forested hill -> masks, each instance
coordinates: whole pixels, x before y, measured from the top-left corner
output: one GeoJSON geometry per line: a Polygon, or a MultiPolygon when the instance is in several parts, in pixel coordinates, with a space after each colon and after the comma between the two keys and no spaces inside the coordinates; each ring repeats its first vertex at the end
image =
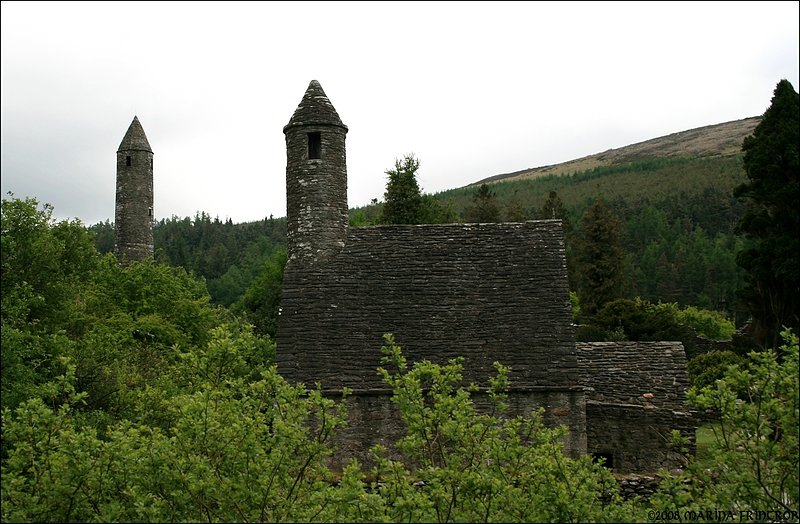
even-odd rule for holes
{"type": "Polygon", "coordinates": [[[526,169],[510,173],[496,175],[477,181],[474,185],[490,182],[507,181],[550,175],[558,175],[579,172],[601,167],[615,165],[650,158],[677,157],[707,157],[736,156],[740,153],[743,139],[752,133],[755,127],[762,118],[758,116],[679,132],[596,154],[558,164],[526,169]]]}

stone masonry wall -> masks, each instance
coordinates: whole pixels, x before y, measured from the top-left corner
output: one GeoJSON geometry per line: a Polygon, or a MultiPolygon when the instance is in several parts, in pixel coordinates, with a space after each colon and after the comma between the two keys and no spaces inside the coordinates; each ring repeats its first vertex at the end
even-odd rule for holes
{"type": "Polygon", "coordinates": [[[384,226],[349,229],[347,241],[339,254],[315,269],[294,269],[287,265],[282,290],[282,311],[279,323],[277,364],[283,376],[291,381],[322,382],[325,389],[338,389],[345,386],[358,390],[382,389],[383,385],[375,370],[380,364],[383,333],[392,333],[411,363],[422,358],[441,363],[457,356],[464,356],[464,378],[483,386],[494,371],[491,365],[495,360],[513,368],[510,377],[512,387],[547,386],[574,387],[579,380],[567,285],[563,237],[560,220],[547,220],[522,223],[403,226],[384,226]]]}
{"type": "Polygon", "coordinates": [[[688,412],[677,412],[669,410],[632,405],[611,404],[594,401],[587,401],[586,408],[587,430],[587,451],[591,454],[611,457],[612,464],[606,463],[618,472],[657,473],[661,467],[670,471],[685,466],[684,458],[671,444],[671,433],[673,429],[680,431],[682,435],[690,440],[689,451],[693,453],[695,424],[693,416],[688,412]]]}
{"type": "Polygon", "coordinates": [[[115,254],[119,260],[141,260],[153,256],[154,246],[152,225],[153,219],[153,153],[145,150],[130,150],[117,152],[117,171],[115,217],[115,254]],[[131,165],[127,165],[129,157],[131,165]]]}
{"type": "MultiPolygon", "coordinates": [[[[406,460],[395,449],[395,443],[407,432],[398,409],[391,400],[391,392],[386,390],[356,392],[347,399],[348,426],[339,431],[333,442],[337,449],[330,459],[330,465],[336,469],[342,469],[352,457],[368,467],[375,465],[369,449],[377,443],[385,447],[390,458],[406,460]]],[[[585,398],[582,388],[562,388],[564,389],[510,390],[508,400],[508,416],[524,415],[529,417],[531,412],[540,407],[544,408],[543,421],[548,427],[567,426],[570,430],[564,440],[566,454],[576,457],[586,453],[586,437],[585,398]]],[[[486,412],[490,406],[488,395],[479,392],[472,395],[477,410],[486,412]]],[[[332,392],[328,396],[339,396],[332,392]]]]}
{"type": "Polygon", "coordinates": [[[287,243],[290,256],[289,266],[309,265],[332,258],[344,245],[348,227],[347,184],[345,142],[346,129],[338,126],[317,125],[291,126],[286,129],[287,159],[287,243]],[[318,159],[308,159],[308,133],[320,132],[322,158],[318,159]]]}
{"type": "Polygon", "coordinates": [[[671,433],[674,428],[690,441],[690,452],[694,447],[695,418],[685,404],[689,382],[682,343],[677,342],[593,342],[576,344],[582,385],[591,388],[587,394],[587,449],[590,454],[608,456],[613,463],[613,470],[621,472],[656,472],[661,468],[674,469],[683,466],[683,457],[671,446],[671,433]]]}

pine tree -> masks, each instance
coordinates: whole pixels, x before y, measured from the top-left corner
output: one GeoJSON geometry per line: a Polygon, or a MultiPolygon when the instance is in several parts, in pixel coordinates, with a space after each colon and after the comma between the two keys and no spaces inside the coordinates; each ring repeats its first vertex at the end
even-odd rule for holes
{"type": "Polygon", "coordinates": [[[472,223],[484,223],[501,222],[501,216],[500,209],[497,203],[496,195],[484,182],[475,192],[472,197],[472,203],[465,209],[464,214],[465,222],[472,223]]]}
{"type": "Polygon", "coordinates": [[[508,222],[523,222],[530,219],[528,214],[522,205],[517,189],[515,189],[507,202],[505,212],[505,220],[508,222]]]}
{"type": "Polygon", "coordinates": [[[571,234],[572,228],[568,213],[563,203],[555,190],[550,190],[547,201],[543,205],[539,214],[541,219],[561,219],[563,227],[566,234],[571,234]]]}
{"type": "Polygon", "coordinates": [[[581,221],[580,230],[574,244],[575,263],[578,285],[578,293],[583,313],[593,315],[605,304],[622,296],[624,254],[621,241],[622,231],[620,221],[608,206],[603,199],[599,199],[587,209],[581,221]]]}
{"type": "Polygon", "coordinates": [[[383,224],[432,224],[457,222],[457,216],[450,203],[443,203],[433,195],[423,194],[417,180],[416,176],[421,162],[412,154],[407,154],[401,159],[396,159],[394,169],[387,170],[388,179],[384,196],[385,202],[376,221],[383,224]]]}
{"type": "Polygon", "coordinates": [[[746,284],[740,296],[753,316],[755,341],[760,345],[777,348],[781,342],[780,334],[784,326],[793,328],[797,332],[800,322],[800,266],[798,261],[800,222],[800,190],[798,185],[800,129],[800,97],[788,80],[781,80],[777,85],[770,105],[752,134],[743,141],[744,167],[749,181],[734,189],[734,196],[747,199],[748,209],[737,226],[737,232],[743,233],[748,244],[737,256],[737,264],[746,271],[746,284]]]}
{"type": "Polygon", "coordinates": [[[423,223],[423,200],[420,188],[416,179],[416,174],[421,162],[412,154],[405,155],[402,159],[396,159],[394,169],[387,170],[388,179],[384,197],[385,201],[379,221],[385,224],[418,224],[423,223]]]}

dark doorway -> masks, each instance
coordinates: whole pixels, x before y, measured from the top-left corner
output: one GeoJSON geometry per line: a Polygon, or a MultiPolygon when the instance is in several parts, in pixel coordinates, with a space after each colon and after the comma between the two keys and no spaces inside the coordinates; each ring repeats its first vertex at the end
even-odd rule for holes
{"type": "Polygon", "coordinates": [[[598,463],[602,461],[605,468],[612,469],[614,468],[613,453],[611,452],[596,452],[592,454],[593,462],[598,463]]]}

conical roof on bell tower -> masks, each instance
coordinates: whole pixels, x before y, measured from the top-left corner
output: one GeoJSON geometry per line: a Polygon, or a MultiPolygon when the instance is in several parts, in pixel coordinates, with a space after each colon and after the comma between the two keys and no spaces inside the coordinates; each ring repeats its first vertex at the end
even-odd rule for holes
{"type": "Polygon", "coordinates": [[[347,126],[343,124],[338,114],[317,80],[312,80],[309,85],[299,105],[292,116],[289,122],[284,128],[284,133],[289,127],[312,125],[330,125],[340,127],[347,131],[347,126]]]}
{"type": "Polygon", "coordinates": [[[145,133],[136,115],[134,118],[127,131],[117,151],[131,151],[135,150],[153,152],[150,146],[145,133]]]}

